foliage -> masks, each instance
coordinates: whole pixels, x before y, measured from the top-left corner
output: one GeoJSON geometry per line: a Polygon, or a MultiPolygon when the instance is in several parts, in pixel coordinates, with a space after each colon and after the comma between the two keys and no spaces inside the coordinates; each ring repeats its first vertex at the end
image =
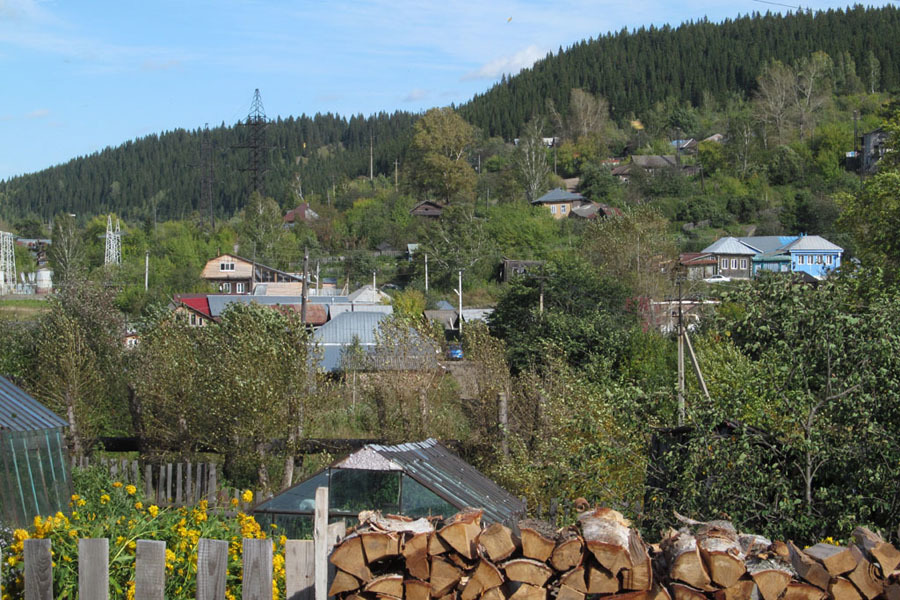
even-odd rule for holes
{"type": "MultiPolygon", "coordinates": [[[[236,516],[227,516],[221,511],[210,511],[205,500],[192,507],[160,508],[141,496],[135,486],[107,480],[101,471],[90,470],[83,472],[73,472],[76,492],[70,502],[71,513],[35,517],[32,528],[16,530],[4,574],[5,595],[10,598],[24,598],[23,542],[27,539],[50,539],[54,555],[53,582],[56,598],[75,599],[78,593],[78,539],[83,538],[109,538],[109,581],[113,597],[134,599],[135,587],[135,557],[137,540],[158,540],[166,542],[165,570],[166,574],[165,598],[186,599],[195,598],[198,539],[203,538],[229,541],[226,583],[226,599],[241,597],[242,538],[272,539],[274,575],[273,595],[276,599],[284,594],[284,565],[285,537],[277,535],[277,530],[263,531],[251,516],[238,512],[236,516]]],[[[253,496],[248,490],[242,495],[245,501],[253,496]]]]}
{"type": "Polygon", "coordinates": [[[470,125],[451,108],[434,108],[427,111],[415,125],[415,130],[410,148],[414,162],[412,181],[416,188],[446,202],[459,198],[470,198],[475,184],[475,172],[467,161],[467,150],[474,141],[474,134],[470,125]]]}
{"type": "Polygon", "coordinates": [[[542,122],[538,120],[530,123],[525,129],[518,142],[515,162],[519,177],[525,192],[525,198],[527,202],[531,203],[546,191],[550,172],[546,157],[546,148],[543,142],[542,122]]]}

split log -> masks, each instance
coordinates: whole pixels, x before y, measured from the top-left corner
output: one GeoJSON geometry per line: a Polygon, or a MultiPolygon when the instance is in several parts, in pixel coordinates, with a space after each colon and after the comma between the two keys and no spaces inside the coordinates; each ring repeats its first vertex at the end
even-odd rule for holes
{"type": "Polygon", "coordinates": [[[428,547],[427,551],[429,556],[433,556],[442,555],[452,550],[453,550],[452,546],[444,540],[436,533],[429,535],[428,542],[428,547]]]}
{"type": "Polygon", "coordinates": [[[415,579],[408,579],[403,582],[404,584],[405,600],[429,600],[430,596],[431,587],[428,582],[415,579]]]}
{"type": "Polygon", "coordinates": [[[560,585],[556,600],[585,600],[585,593],[576,590],[566,585],[560,585]]]}
{"type": "Polygon", "coordinates": [[[652,565],[647,546],[636,530],[631,528],[629,538],[629,557],[632,567],[621,569],[620,574],[623,590],[646,591],[651,589],[653,581],[652,565]]]}
{"type": "Polygon", "coordinates": [[[843,577],[834,577],[829,585],[828,593],[833,600],[862,600],[862,596],[853,584],[847,579],[843,577]]]}
{"type": "Polygon", "coordinates": [[[893,572],[900,564],[900,552],[893,545],[886,542],[877,534],[865,527],[858,527],[852,531],[852,536],[856,544],[863,552],[868,561],[878,564],[884,577],[893,572]]]}
{"type": "Polygon", "coordinates": [[[857,562],[849,549],[825,543],[819,543],[805,550],[806,554],[812,557],[823,565],[830,575],[834,577],[846,574],[856,568],[857,562]]]}
{"type": "Polygon", "coordinates": [[[569,587],[574,590],[581,593],[586,594],[588,591],[586,580],[586,576],[585,567],[579,566],[564,574],[560,578],[560,585],[569,587]]]}
{"type": "Polygon", "coordinates": [[[481,600],[507,600],[507,595],[504,590],[503,586],[499,586],[487,590],[483,592],[481,596],[481,600]]]}
{"type": "Polygon", "coordinates": [[[460,582],[462,575],[462,571],[450,562],[439,557],[432,557],[431,570],[429,581],[431,585],[431,596],[439,598],[445,595],[450,591],[460,582]]]}
{"type": "Polygon", "coordinates": [[[506,559],[512,555],[520,545],[518,540],[509,528],[499,523],[495,523],[480,532],[477,541],[485,550],[489,559],[495,562],[501,561],[506,559]]]}
{"type": "Polygon", "coordinates": [[[787,587],[791,580],[791,570],[779,561],[774,559],[752,559],[747,561],[746,567],[748,573],[756,585],[763,600],[778,600],[787,587]]]}
{"type": "Polygon", "coordinates": [[[510,581],[514,581],[526,583],[539,587],[544,585],[554,572],[542,562],[534,559],[523,558],[511,560],[503,564],[502,568],[506,576],[510,581]]]}
{"type": "Polygon", "coordinates": [[[696,535],[697,544],[702,560],[712,582],[724,589],[734,585],[746,571],[744,563],[744,554],[733,526],[729,523],[724,521],[722,526],[709,526],[701,528],[696,535]]]}
{"type": "Polygon", "coordinates": [[[584,554],[584,547],[583,540],[577,535],[563,541],[555,546],[550,557],[550,562],[554,569],[561,572],[568,571],[582,563],[584,554]]]}
{"type": "Polygon", "coordinates": [[[762,553],[766,552],[772,544],[770,540],[762,536],[754,534],[740,534],[738,537],[738,541],[744,554],[747,555],[762,553]]]}
{"type": "Polygon", "coordinates": [[[400,539],[396,534],[379,531],[364,531],[359,534],[362,541],[364,551],[367,563],[371,565],[373,563],[388,557],[396,556],[400,554],[400,539]]]}
{"type": "Polygon", "coordinates": [[[475,541],[481,531],[481,524],[482,510],[473,510],[459,513],[453,517],[450,523],[439,530],[438,535],[457,552],[467,559],[471,560],[476,556],[475,549],[475,541]]]}
{"type": "Polygon", "coordinates": [[[759,600],[759,592],[756,584],[749,576],[748,578],[740,579],[727,588],[715,591],[713,595],[715,600],[759,600]]]}
{"type": "Polygon", "coordinates": [[[547,591],[545,588],[529,585],[531,584],[522,583],[509,598],[509,600],[547,600],[547,591]]]}
{"type": "Polygon", "coordinates": [[[664,553],[668,564],[668,575],[671,580],[681,582],[697,589],[706,590],[710,589],[711,581],[700,555],[696,540],[693,535],[685,531],[680,532],[672,532],[661,542],[660,546],[664,553]]]}
{"type": "Polygon", "coordinates": [[[578,516],[587,549],[594,555],[599,563],[615,575],[624,568],[632,568],[629,552],[630,524],[619,512],[606,508],[601,508],[578,516]]]}
{"type": "Polygon", "coordinates": [[[504,581],[503,573],[493,564],[486,560],[481,560],[466,585],[461,594],[461,600],[473,600],[487,590],[500,586],[504,581]]]}
{"type": "Polygon", "coordinates": [[[524,527],[520,524],[522,551],[524,557],[544,562],[549,559],[556,545],[554,540],[547,537],[541,533],[538,529],[530,527],[524,527]]]}
{"type": "Polygon", "coordinates": [[[672,583],[670,586],[673,600],[707,600],[706,596],[703,591],[697,589],[691,586],[680,583],[672,583]]]}
{"type": "Polygon", "coordinates": [[[586,568],[586,585],[588,594],[613,594],[619,591],[619,583],[617,577],[609,570],[599,565],[591,564],[586,568]]]}
{"type": "Polygon", "coordinates": [[[372,581],[372,574],[367,565],[365,558],[362,542],[359,535],[355,535],[347,538],[334,548],[330,560],[337,568],[350,574],[365,582],[372,581]]]}
{"type": "Polygon", "coordinates": [[[653,583],[650,590],[646,592],[645,596],[646,600],[672,600],[670,593],[664,585],[657,579],[653,583]]]}
{"type": "Polygon", "coordinates": [[[828,597],[824,591],[816,586],[799,582],[791,582],[788,585],[781,600],[824,600],[828,597]]]}
{"type": "Polygon", "coordinates": [[[800,578],[822,590],[827,590],[831,579],[830,575],[822,564],[814,560],[809,555],[799,550],[791,541],[788,544],[791,565],[800,578]]]}
{"type": "Polygon", "coordinates": [[[361,584],[360,580],[349,573],[345,572],[337,568],[331,585],[329,589],[328,596],[333,596],[357,590],[360,588],[361,584]]]}
{"type": "Polygon", "coordinates": [[[851,553],[858,561],[855,569],[848,574],[847,577],[867,600],[871,600],[884,592],[884,585],[883,580],[876,571],[877,567],[867,560],[863,555],[863,551],[856,546],[850,546],[851,553]]]}
{"type": "Polygon", "coordinates": [[[414,519],[399,515],[390,515],[384,516],[378,511],[361,511],[358,516],[360,523],[360,529],[365,527],[369,530],[378,531],[400,533],[428,533],[433,532],[434,528],[431,522],[425,518],[414,519]]]}
{"type": "Polygon", "coordinates": [[[375,578],[364,586],[364,591],[374,593],[381,596],[386,596],[399,599],[403,599],[403,576],[399,574],[389,574],[375,578]]]}
{"type": "Polygon", "coordinates": [[[429,543],[429,538],[435,534],[419,533],[407,538],[402,545],[401,552],[405,560],[406,569],[412,577],[424,581],[429,580],[430,568],[428,551],[429,543]]]}

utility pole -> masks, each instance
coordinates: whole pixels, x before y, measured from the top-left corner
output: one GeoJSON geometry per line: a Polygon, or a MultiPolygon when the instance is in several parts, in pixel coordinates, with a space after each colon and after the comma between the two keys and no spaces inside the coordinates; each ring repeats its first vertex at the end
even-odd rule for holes
{"type": "Polygon", "coordinates": [[[150,252],[148,249],[145,253],[145,292],[148,291],[149,275],[149,260],[150,252]]]}
{"type": "Polygon", "coordinates": [[[309,257],[308,248],[305,248],[304,252],[303,275],[302,300],[301,305],[301,321],[304,327],[306,326],[307,320],[308,291],[309,283],[309,257]]]}
{"type": "Polygon", "coordinates": [[[373,285],[372,283],[373,291],[377,290],[376,283],[376,272],[374,269],[372,273],[373,281],[373,285]]]}
{"type": "Polygon", "coordinates": [[[373,133],[370,132],[370,145],[369,168],[369,179],[372,183],[374,179],[374,167],[373,154],[374,138],[373,133]]]}
{"type": "Polygon", "coordinates": [[[424,256],[424,263],[425,285],[425,290],[426,294],[427,294],[429,286],[428,267],[428,256],[426,253],[424,256]]]}
{"type": "Polygon", "coordinates": [[[398,173],[399,163],[398,159],[395,159],[395,178],[394,176],[395,182],[395,192],[398,188],[398,173]]]}
{"type": "Polygon", "coordinates": [[[320,279],[319,262],[317,259],[316,266],[316,295],[319,296],[320,294],[320,279]]]}
{"type": "Polygon", "coordinates": [[[463,326],[463,314],[462,291],[462,270],[458,270],[458,289],[454,291],[458,294],[458,304],[459,310],[458,314],[459,318],[459,334],[460,340],[462,340],[463,326]]]}
{"type": "Polygon", "coordinates": [[[684,347],[683,324],[682,295],[682,282],[680,278],[677,283],[678,285],[678,312],[677,335],[677,363],[678,367],[677,384],[678,406],[678,426],[683,426],[685,417],[685,403],[684,392],[685,388],[684,365],[684,347]]]}

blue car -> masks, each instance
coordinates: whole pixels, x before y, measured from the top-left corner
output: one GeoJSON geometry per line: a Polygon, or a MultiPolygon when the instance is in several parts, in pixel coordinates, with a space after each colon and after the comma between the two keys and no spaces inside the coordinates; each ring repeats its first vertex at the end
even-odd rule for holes
{"type": "Polygon", "coordinates": [[[463,352],[460,344],[455,343],[449,345],[448,352],[448,358],[451,360],[463,360],[463,352]]]}

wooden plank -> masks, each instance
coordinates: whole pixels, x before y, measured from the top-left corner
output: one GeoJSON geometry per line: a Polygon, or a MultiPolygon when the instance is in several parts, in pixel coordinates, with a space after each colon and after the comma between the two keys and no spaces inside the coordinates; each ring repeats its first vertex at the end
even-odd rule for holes
{"type": "Polygon", "coordinates": [[[208,502],[211,506],[214,504],[216,496],[217,475],[216,470],[216,465],[213,463],[208,463],[208,481],[207,498],[208,502]]]}
{"type": "Polygon", "coordinates": [[[228,542],[223,540],[213,540],[202,538],[198,542],[198,561],[196,595],[196,600],[220,600],[225,597],[227,567],[228,561],[228,542]]]}
{"type": "Polygon", "coordinates": [[[144,496],[149,499],[152,498],[152,466],[148,464],[145,465],[144,484],[144,496]]]}
{"type": "Polygon", "coordinates": [[[156,499],[156,504],[160,506],[165,506],[163,497],[165,493],[165,485],[166,481],[165,476],[165,465],[160,463],[159,468],[159,475],[155,497],[156,499]]]}
{"type": "Polygon", "coordinates": [[[164,600],[165,580],[165,555],[166,543],[162,541],[138,540],[136,547],[135,570],[135,600],[164,600]]]}
{"type": "Polygon", "coordinates": [[[183,467],[182,463],[178,463],[176,466],[176,492],[175,499],[176,505],[182,505],[183,503],[182,485],[183,475],[182,469],[183,467]]]}
{"type": "Polygon", "coordinates": [[[194,501],[192,493],[192,465],[190,461],[188,461],[186,467],[186,478],[185,485],[186,483],[185,497],[187,505],[193,505],[194,501]]]}
{"type": "Polygon", "coordinates": [[[315,567],[315,600],[327,600],[328,582],[328,545],[327,540],[329,491],[327,487],[320,487],[316,489],[314,521],[315,567]]]}
{"type": "Polygon", "coordinates": [[[108,600],[109,582],[109,551],[108,546],[109,540],[105,538],[83,538],[78,541],[78,569],[79,600],[108,600]]]}
{"type": "Polygon", "coordinates": [[[196,475],[194,497],[194,503],[198,502],[202,497],[202,482],[204,481],[202,478],[202,474],[204,463],[198,463],[196,470],[196,475]]]}
{"type": "Polygon", "coordinates": [[[287,540],[285,547],[285,572],[286,600],[314,600],[315,566],[314,541],[310,540],[287,540]]]}
{"type": "Polygon", "coordinates": [[[24,544],[25,584],[25,600],[53,600],[53,589],[51,543],[49,539],[25,539],[24,544]]]}
{"type": "Polygon", "coordinates": [[[243,569],[242,596],[243,600],[272,600],[272,588],[273,578],[272,563],[273,559],[272,552],[272,541],[268,539],[258,539],[244,538],[243,543],[243,569]]]}
{"type": "Polygon", "coordinates": [[[165,496],[164,500],[166,505],[171,504],[172,497],[172,489],[173,467],[172,463],[167,463],[166,468],[166,479],[165,496]]]}

